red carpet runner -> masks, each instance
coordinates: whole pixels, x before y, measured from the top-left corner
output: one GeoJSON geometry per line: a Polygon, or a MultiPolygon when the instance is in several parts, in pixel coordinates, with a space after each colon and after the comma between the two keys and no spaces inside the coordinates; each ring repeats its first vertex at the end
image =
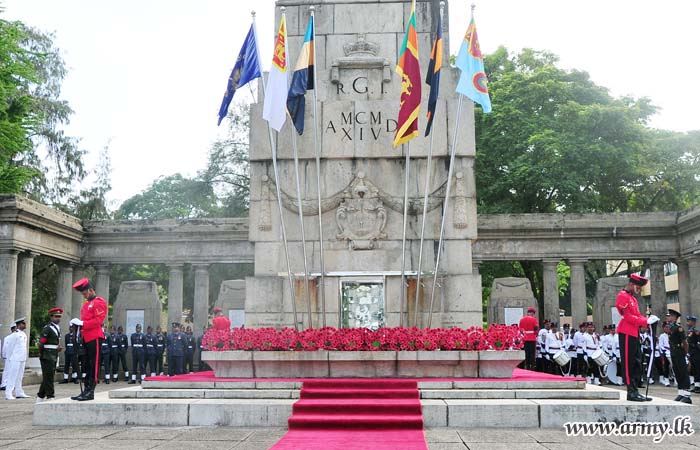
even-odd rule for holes
{"type": "Polygon", "coordinates": [[[385,450],[427,450],[423,429],[423,421],[417,381],[396,379],[321,379],[304,381],[299,399],[294,405],[292,415],[289,419],[289,431],[270,449],[275,450],[358,450],[362,449],[385,450]]]}

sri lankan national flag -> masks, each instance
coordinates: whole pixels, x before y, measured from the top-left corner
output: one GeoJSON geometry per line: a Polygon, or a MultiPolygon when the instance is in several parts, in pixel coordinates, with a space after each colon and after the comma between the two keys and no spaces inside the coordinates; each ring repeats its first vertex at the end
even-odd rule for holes
{"type": "Polygon", "coordinates": [[[414,0],[412,6],[407,28],[399,55],[396,71],[401,78],[401,85],[400,108],[397,121],[397,129],[393,143],[395,147],[407,142],[418,134],[418,116],[420,111],[421,91],[421,79],[418,55],[418,43],[416,27],[415,4],[414,0]]]}
{"type": "Polygon", "coordinates": [[[438,97],[439,89],[440,72],[442,63],[443,55],[442,28],[442,17],[440,16],[438,20],[437,32],[433,44],[428,70],[426,77],[426,82],[430,87],[430,91],[428,103],[427,121],[425,136],[429,136],[436,109],[438,97]]]}

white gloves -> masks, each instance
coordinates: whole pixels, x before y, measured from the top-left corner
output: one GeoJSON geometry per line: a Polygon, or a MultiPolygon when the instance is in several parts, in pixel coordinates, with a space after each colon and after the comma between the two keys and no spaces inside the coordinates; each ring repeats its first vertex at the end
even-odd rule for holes
{"type": "Polygon", "coordinates": [[[83,325],[83,321],[77,318],[73,318],[70,322],[70,325],[82,326],[83,325]]]}
{"type": "Polygon", "coordinates": [[[546,360],[550,360],[550,355],[548,354],[546,354],[545,357],[546,360]]]}
{"type": "Polygon", "coordinates": [[[650,315],[652,316],[648,317],[647,322],[650,326],[651,325],[659,321],[659,318],[655,315],[650,315]]]}

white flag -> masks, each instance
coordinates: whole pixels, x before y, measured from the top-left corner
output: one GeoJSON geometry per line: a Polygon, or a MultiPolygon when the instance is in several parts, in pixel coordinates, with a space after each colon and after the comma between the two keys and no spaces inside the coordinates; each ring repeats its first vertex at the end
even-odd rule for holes
{"type": "Polygon", "coordinates": [[[287,115],[287,99],[288,93],[287,72],[286,31],[285,16],[283,13],[280,26],[274,49],[272,63],[266,87],[263,109],[263,118],[268,121],[271,127],[279,132],[285,123],[287,115]]]}

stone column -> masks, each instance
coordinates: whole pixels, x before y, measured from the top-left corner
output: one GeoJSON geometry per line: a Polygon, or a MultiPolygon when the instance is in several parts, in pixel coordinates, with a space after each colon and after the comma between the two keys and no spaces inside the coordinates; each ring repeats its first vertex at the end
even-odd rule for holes
{"type": "MultiPolygon", "coordinates": [[[[33,268],[34,258],[39,254],[31,252],[25,254],[21,254],[18,259],[16,295],[15,306],[15,314],[19,317],[26,317],[28,328],[31,324],[32,306],[32,296],[33,268]]],[[[32,344],[28,340],[28,345],[32,344]]]]}
{"type": "Polygon", "coordinates": [[[477,275],[481,274],[480,273],[480,266],[482,262],[482,261],[477,260],[473,260],[472,263],[472,274],[477,275]]]}
{"type": "Polygon", "coordinates": [[[111,268],[109,264],[100,264],[95,266],[96,271],[94,283],[95,290],[97,295],[103,298],[109,306],[109,296],[110,282],[111,268]]]}
{"type": "Polygon", "coordinates": [[[172,322],[179,322],[182,320],[183,298],[183,264],[168,265],[170,270],[169,274],[168,295],[168,319],[166,328],[169,332],[172,322]]]}
{"type": "MultiPolygon", "coordinates": [[[[70,311],[63,316],[65,317],[77,317],[80,313],[84,300],[81,293],[75,290],[72,290],[72,294],[71,305],[70,311]]],[[[79,265],[73,265],[73,283],[74,283],[81,279],[87,277],[86,273],[85,266],[79,265]]]]}
{"type": "Polygon", "coordinates": [[[16,293],[18,252],[14,250],[2,250],[0,253],[0,333],[4,338],[9,332],[9,328],[16,318],[15,313],[16,293]]]}
{"type": "MultiPolygon", "coordinates": [[[[664,272],[664,261],[653,260],[649,262],[650,274],[651,306],[651,313],[659,317],[664,317],[667,311],[667,305],[664,272]]],[[[644,313],[644,308],[639,309],[644,313]]]]}
{"type": "Polygon", "coordinates": [[[559,295],[557,271],[557,266],[560,260],[543,260],[543,287],[544,309],[544,319],[546,320],[559,321],[559,295]]]}
{"type": "Polygon", "coordinates": [[[690,293],[690,272],[688,260],[680,260],[675,262],[678,268],[677,276],[678,280],[678,292],[680,307],[680,313],[685,316],[693,314],[693,310],[698,310],[698,307],[693,308],[692,299],[690,293]]]}
{"type": "Polygon", "coordinates": [[[208,320],[209,298],[209,264],[197,264],[193,266],[195,273],[194,302],[193,309],[194,335],[199,336],[203,334],[202,330],[207,324],[208,320]]]}
{"type": "Polygon", "coordinates": [[[587,319],[586,289],[585,288],[585,263],[588,261],[584,259],[570,259],[569,263],[571,270],[570,286],[571,290],[571,304],[572,324],[578,324],[587,319]]]}
{"type": "Polygon", "coordinates": [[[689,275],[688,292],[689,301],[691,304],[691,311],[699,312],[700,306],[696,303],[700,301],[700,256],[694,256],[688,260],[689,275]]]}
{"type": "MultiPolygon", "coordinates": [[[[59,272],[57,282],[57,293],[56,306],[69,311],[71,310],[72,296],[73,266],[67,263],[59,265],[59,272]]],[[[72,318],[80,318],[80,310],[76,311],[71,311],[71,316],[64,316],[60,323],[60,327],[62,335],[65,336],[69,329],[69,323],[72,318]]]]}

